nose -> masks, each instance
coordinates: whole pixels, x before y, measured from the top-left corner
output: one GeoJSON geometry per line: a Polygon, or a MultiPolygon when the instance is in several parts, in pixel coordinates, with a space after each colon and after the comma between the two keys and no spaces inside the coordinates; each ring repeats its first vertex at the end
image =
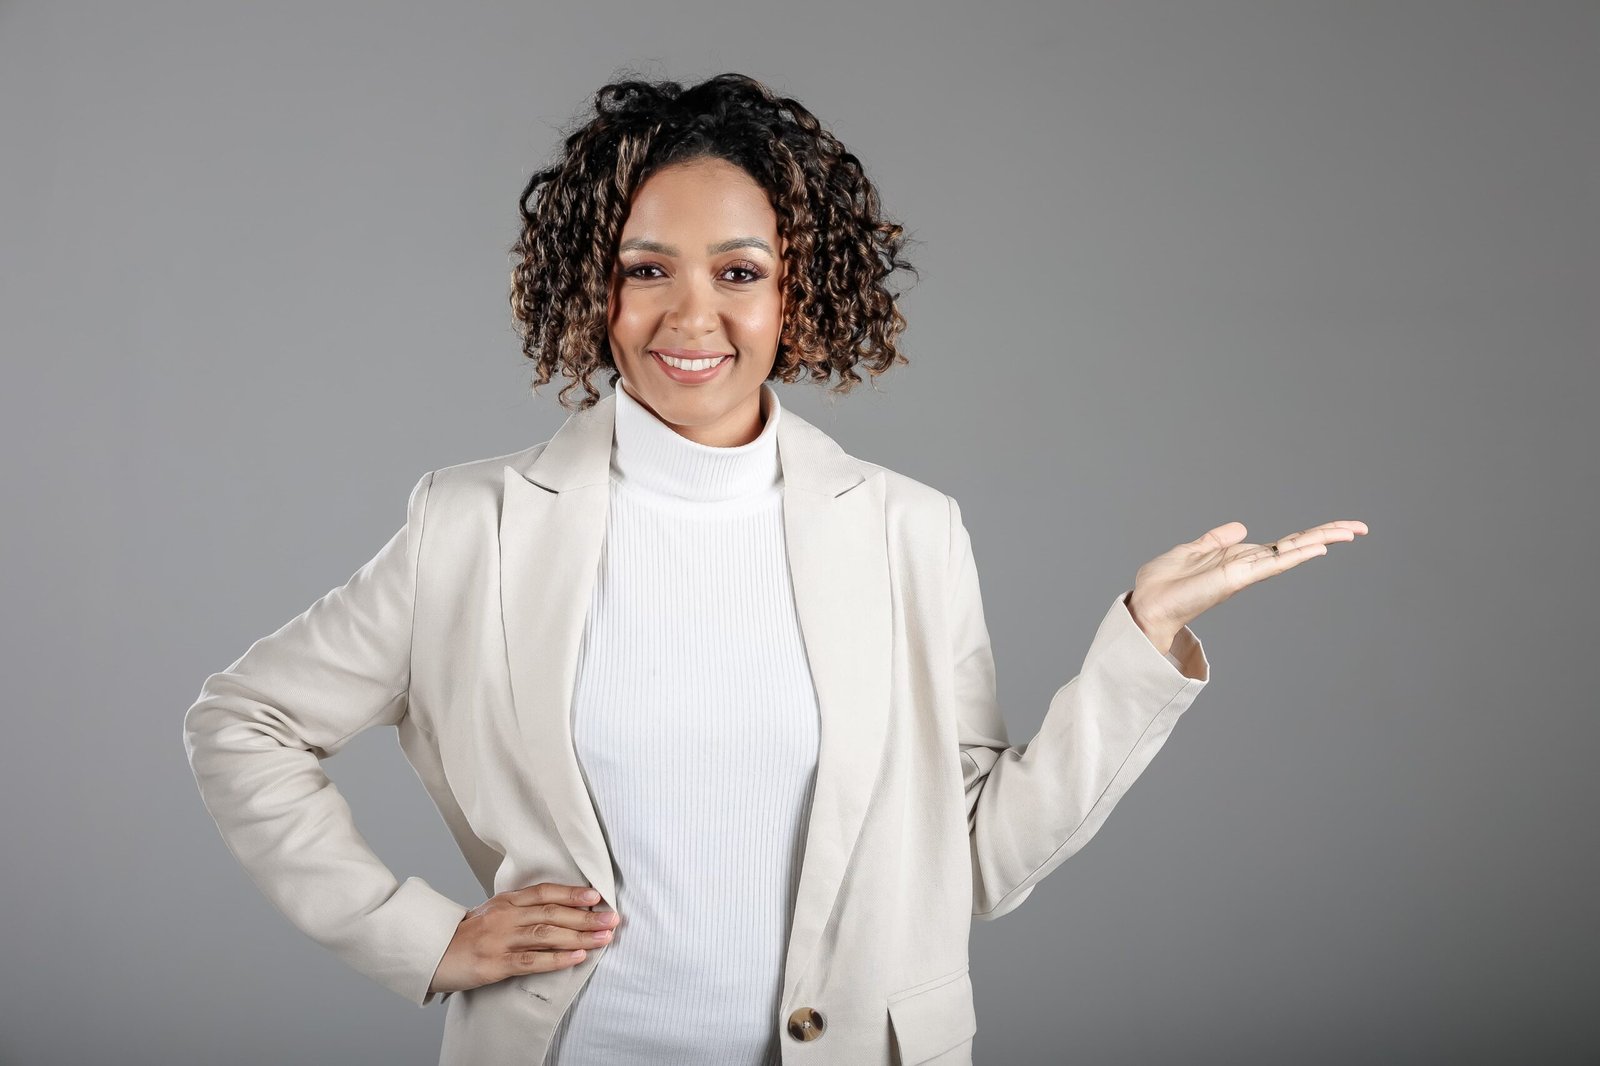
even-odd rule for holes
{"type": "Polygon", "coordinates": [[[715,331],[718,327],[719,314],[716,293],[710,284],[702,285],[690,278],[675,287],[672,304],[665,324],[684,341],[684,346],[689,346],[696,338],[715,331]]]}

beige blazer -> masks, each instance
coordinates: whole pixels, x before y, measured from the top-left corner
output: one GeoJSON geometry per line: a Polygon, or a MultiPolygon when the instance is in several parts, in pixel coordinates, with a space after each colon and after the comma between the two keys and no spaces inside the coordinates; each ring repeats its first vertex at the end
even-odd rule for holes
{"type": "MultiPolygon", "coordinates": [[[[373,726],[396,726],[399,742],[487,896],[544,881],[593,885],[614,908],[614,867],[571,742],[569,714],[580,642],[606,524],[615,394],[570,416],[551,439],[516,453],[430,471],[412,488],[405,525],[353,576],[207,680],[184,720],[184,744],[204,802],[232,853],[290,922],[359,971],[415,1004],[446,1003],[440,1063],[450,1066],[528,1066],[542,1061],[554,1028],[609,948],[592,949],[580,965],[441,996],[427,993],[434,971],[467,907],[415,875],[400,881],[366,843],[320,763],[373,726]]],[[[956,501],[935,488],[848,454],[822,431],[786,408],[778,432],[784,531],[798,615],[820,706],[820,756],[778,1011],[771,1020],[786,1064],[970,1064],[976,1023],[968,962],[970,920],[1003,916],[1095,834],[1210,677],[1204,651],[1187,628],[1172,646],[1180,671],[1138,629],[1119,594],[1101,621],[1078,674],[1055,691],[1037,737],[1013,748],[1003,721],[972,546],[956,501]]]]}

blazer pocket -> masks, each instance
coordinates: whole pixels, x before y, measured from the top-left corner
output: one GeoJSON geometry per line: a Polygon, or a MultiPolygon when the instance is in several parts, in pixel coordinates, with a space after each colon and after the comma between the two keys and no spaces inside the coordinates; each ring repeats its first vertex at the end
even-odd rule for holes
{"type": "Polygon", "coordinates": [[[964,968],[930,987],[920,986],[892,994],[889,999],[888,1008],[900,1063],[904,1066],[922,1063],[973,1038],[977,1027],[969,968],[964,968]]]}

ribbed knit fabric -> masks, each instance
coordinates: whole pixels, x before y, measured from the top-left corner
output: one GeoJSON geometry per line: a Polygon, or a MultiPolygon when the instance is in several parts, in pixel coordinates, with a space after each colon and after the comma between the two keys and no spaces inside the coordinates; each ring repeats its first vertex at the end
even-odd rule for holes
{"type": "Polygon", "coordinates": [[[683,437],[625,391],[617,387],[609,512],[599,571],[585,626],[571,712],[576,750],[616,866],[619,925],[612,942],[553,1035],[546,1066],[778,1066],[782,972],[814,783],[821,723],[793,598],[783,533],[777,431],[781,410],[775,390],[762,384],[763,429],[757,439],[739,447],[709,447],[683,437]]]}

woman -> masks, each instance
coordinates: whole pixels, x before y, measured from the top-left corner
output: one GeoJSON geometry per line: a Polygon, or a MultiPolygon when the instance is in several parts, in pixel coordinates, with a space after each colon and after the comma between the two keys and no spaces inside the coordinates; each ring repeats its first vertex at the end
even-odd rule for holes
{"type": "Polygon", "coordinates": [[[859,162],[798,103],[732,73],[690,87],[629,81],[604,87],[559,161],[528,184],[511,302],[540,386],[559,371],[589,394],[554,437],[521,452],[430,471],[412,489],[405,526],[348,581],[208,680],[185,720],[185,742],[204,800],[234,854],[295,926],[419,1006],[448,998],[441,1063],[970,1063],[976,1024],[966,958],[970,920],[1004,915],[1093,835],[1210,677],[1204,651],[1187,623],[1237,591],[1367,531],[1360,521],[1332,522],[1259,546],[1230,522],[1145,564],[1104,616],[1079,674],[1057,691],[1037,737],[1011,747],[1000,712],[972,545],[953,498],[853,455],[782,405],[769,382],[840,378],[842,390],[905,359],[895,342],[905,323],[883,281],[904,263],[901,227],[886,220],[859,162]],[[413,876],[401,883],[366,845],[320,764],[358,733],[390,724],[490,899],[469,909],[413,876]],[[590,378],[604,370],[615,392],[597,400],[590,378]]]}

